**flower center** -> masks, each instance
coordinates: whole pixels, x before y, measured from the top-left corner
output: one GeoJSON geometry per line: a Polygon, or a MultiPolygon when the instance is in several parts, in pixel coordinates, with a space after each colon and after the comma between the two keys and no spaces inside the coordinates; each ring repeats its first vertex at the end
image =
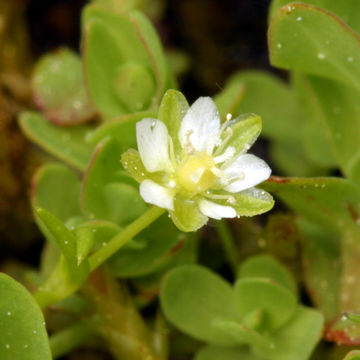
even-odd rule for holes
{"type": "Polygon", "coordinates": [[[215,165],[215,161],[214,163],[213,157],[205,153],[198,153],[196,154],[190,155],[185,158],[179,168],[177,172],[177,176],[176,180],[178,185],[190,193],[195,194],[205,191],[214,185],[218,177],[214,174],[215,165]]]}

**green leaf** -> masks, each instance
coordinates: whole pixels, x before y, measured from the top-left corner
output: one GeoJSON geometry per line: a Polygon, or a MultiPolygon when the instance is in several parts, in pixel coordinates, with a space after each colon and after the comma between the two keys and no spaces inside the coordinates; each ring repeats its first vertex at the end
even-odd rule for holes
{"type": "Polygon", "coordinates": [[[218,345],[234,346],[234,341],[228,336],[214,326],[214,321],[222,319],[232,319],[232,314],[233,294],[231,286],[216,274],[204,268],[197,265],[190,265],[177,268],[168,273],[162,285],[160,298],[163,310],[168,320],[184,332],[194,338],[218,345]]]}
{"type": "Polygon", "coordinates": [[[41,109],[46,117],[55,124],[64,125],[72,125],[82,123],[88,121],[95,115],[93,107],[87,95],[84,83],[81,60],[75,53],[67,49],[60,49],[54,53],[43,56],[37,64],[36,64],[32,80],[35,101],[41,109]]]}
{"type": "Polygon", "coordinates": [[[244,261],[241,265],[239,271],[239,277],[244,278],[267,278],[272,280],[281,285],[292,292],[293,294],[297,295],[297,287],[294,279],[287,269],[274,258],[269,255],[264,254],[253,256],[244,261]]]}
{"type": "Polygon", "coordinates": [[[43,308],[56,303],[67,298],[74,293],[84,284],[88,277],[89,273],[88,261],[83,261],[78,267],[77,264],[69,265],[69,261],[65,260],[65,256],[61,255],[60,260],[50,275],[34,295],[39,305],[43,308]]]}
{"type": "Polygon", "coordinates": [[[86,140],[86,134],[93,129],[93,126],[85,125],[74,126],[65,128],[54,125],[50,123],[39,113],[27,111],[29,112],[23,112],[20,116],[20,125],[22,130],[29,139],[56,157],[60,159],[82,171],[85,170],[90,158],[94,146],[87,143],[86,140]]]}
{"type": "Polygon", "coordinates": [[[262,135],[271,139],[278,141],[296,141],[301,134],[303,121],[302,117],[302,113],[297,101],[295,94],[290,87],[276,77],[266,72],[255,71],[239,72],[231,77],[226,86],[225,93],[228,88],[245,86],[245,92],[242,96],[241,100],[236,103],[229,112],[234,114],[249,113],[257,113],[262,119],[262,135]]]}
{"type": "Polygon", "coordinates": [[[242,278],[237,280],[234,287],[235,305],[235,310],[240,319],[244,319],[254,311],[262,310],[264,313],[264,318],[259,329],[273,331],[271,330],[277,329],[284,325],[294,313],[296,306],[297,300],[293,293],[282,286],[266,278],[242,278]]]}
{"type": "Polygon", "coordinates": [[[172,220],[179,230],[186,232],[191,232],[197,230],[207,223],[208,217],[204,216],[200,211],[197,204],[194,200],[184,198],[180,194],[176,194],[174,201],[174,211],[169,211],[172,220]]]}
{"type": "Polygon", "coordinates": [[[339,313],[339,300],[341,281],[341,255],[340,251],[339,237],[319,227],[304,219],[300,219],[299,224],[302,236],[302,255],[304,266],[305,283],[309,294],[316,307],[320,310],[328,322],[334,319],[339,313]]]}
{"type": "Polygon", "coordinates": [[[306,156],[303,149],[300,139],[295,142],[275,142],[271,143],[269,149],[271,158],[275,164],[282,174],[290,176],[312,176],[327,175],[328,171],[324,168],[320,168],[310,161],[306,156]]]}
{"type": "Polygon", "coordinates": [[[222,347],[210,345],[211,346],[206,346],[196,353],[194,360],[220,360],[218,359],[225,360],[261,360],[261,359],[252,354],[248,349],[242,347],[234,348],[222,347]]]}
{"type": "Polygon", "coordinates": [[[323,131],[328,133],[330,142],[338,164],[345,175],[352,180],[360,184],[360,151],[358,146],[360,139],[360,108],[358,104],[358,100],[360,96],[360,91],[349,86],[327,79],[317,78],[319,77],[307,76],[308,90],[313,92],[317,99],[319,107],[323,117],[323,131]]]}
{"type": "Polygon", "coordinates": [[[140,111],[159,105],[161,97],[165,91],[168,80],[167,65],[159,39],[151,24],[141,13],[135,12],[124,14],[117,14],[93,5],[88,5],[83,14],[83,22],[86,26],[83,46],[85,63],[85,72],[90,94],[98,110],[105,119],[116,117],[136,110],[140,111]]]}
{"type": "Polygon", "coordinates": [[[119,141],[119,148],[122,153],[130,148],[136,147],[136,123],[144,118],[156,118],[156,112],[147,111],[145,112],[141,112],[124,115],[120,117],[110,121],[104,123],[95,129],[94,132],[88,134],[87,139],[91,144],[96,144],[103,140],[107,137],[111,137],[119,141]]]}
{"type": "Polygon", "coordinates": [[[166,125],[173,142],[175,154],[181,154],[182,149],[178,137],[178,133],[180,128],[181,122],[186,113],[189,108],[189,105],[186,99],[182,93],[178,91],[170,89],[165,94],[162,100],[159,110],[159,119],[166,125]]]}
{"type": "MultiPolygon", "coordinates": [[[[331,143],[330,140],[329,132],[326,125],[326,120],[327,114],[320,102],[318,96],[312,88],[311,84],[307,81],[306,76],[300,74],[296,74],[293,78],[295,87],[305,113],[304,126],[302,138],[302,144],[306,157],[315,164],[320,167],[326,168],[337,167],[338,163],[334,155],[334,148],[331,143]]],[[[334,107],[327,103],[327,107],[331,107],[333,112],[334,107]]],[[[330,91],[326,88],[326,92],[330,91]]]]}
{"type": "Polygon", "coordinates": [[[43,314],[32,296],[23,286],[7,275],[0,273],[0,321],[1,325],[0,338],[0,358],[3,360],[52,360],[43,314]]]}
{"type": "Polygon", "coordinates": [[[61,164],[54,163],[45,165],[38,169],[33,178],[31,191],[32,205],[35,208],[39,207],[47,209],[57,217],[64,222],[70,218],[82,214],[79,206],[80,186],[80,181],[77,175],[67,167],[61,164]],[[62,188],[62,192],[58,190],[62,188]],[[66,192],[66,197],[63,196],[66,192]]]}
{"type": "Polygon", "coordinates": [[[257,356],[270,360],[308,360],[315,346],[321,338],[323,329],[323,317],[319,312],[312,309],[300,306],[290,321],[283,327],[270,336],[276,345],[270,350],[267,348],[254,347],[253,350],[257,356]]]}
{"type": "Polygon", "coordinates": [[[76,239],[74,235],[66,228],[63,222],[54,215],[48,211],[41,208],[37,208],[36,213],[40,220],[46,231],[45,235],[49,236],[56,242],[64,256],[69,265],[69,266],[73,267],[77,262],[77,250],[76,239]]]}
{"type": "Polygon", "coordinates": [[[261,185],[262,187],[278,196],[288,205],[293,209],[306,217],[313,222],[336,234],[342,231],[347,231],[351,230],[358,231],[358,225],[357,220],[360,213],[360,190],[358,186],[347,180],[339,178],[288,178],[272,177],[261,185]]]}
{"type": "Polygon", "coordinates": [[[121,65],[115,69],[114,80],[114,90],[117,97],[126,108],[128,112],[134,112],[141,109],[149,108],[153,99],[153,93],[155,92],[156,88],[155,80],[151,71],[151,70],[144,66],[134,63],[126,63],[121,65]]]}
{"type": "MultiPolygon", "coordinates": [[[[335,1],[331,0],[303,0],[300,2],[304,3],[314,5],[330,11],[338,16],[342,20],[353,28],[355,31],[360,32],[360,5],[358,0],[335,1]]],[[[273,0],[270,9],[269,18],[272,18],[278,11],[282,7],[292,2],[288,0],[273,0]]]]}
{"type": "Polygon", "coordinates": [[[214,325],[221,330],[230,337],[234,339],[239,345],[243,344],[247,344],[251,346],[259,346],[263,348],[267,348],[270,349],[274,346],[269,338],[260,334],[260,333],[250,328],[236,322],[232,321],[215,321],[214,325]]]}
{"type": "Polygon", "coordinates": [[[360,89],[360,69],[358,65],[360,58],[360,38],[355,32],[338,18],[325,10],[301,3],[294,3],[282,8],[273,18],[270,25],[268,36],[271,63],[275,66],[300,72],[328,78],[360,89]]]}
{"type": "Polygon", "coordinates": [[[356,350],[353,350],[348,353],[344,359],[345,360],[360,360],[360,351],[356,350]]]}
{"type": "Polygon", "coordinates": [[[125,224],[130,222],[139,216],[146,209],[146,205],[140,196],[137,188],[137,184],[122,170],[120,160],[121,152],[121,148],[119,144],[115,139],[107,138],[99,144],[94,153],[90,164],[85,174],[81,197],[81,202],[84,212],[91,218],[95,217],[99,219],[106,220],[119,224],[125,224]]]}

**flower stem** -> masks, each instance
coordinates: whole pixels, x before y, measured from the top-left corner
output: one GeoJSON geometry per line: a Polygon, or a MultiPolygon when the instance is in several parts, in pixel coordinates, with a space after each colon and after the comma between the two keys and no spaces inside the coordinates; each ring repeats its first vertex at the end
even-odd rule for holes
{"type": "Polygon", "coordinates": [[[90,256],[89,260],[90,270],[92,271],[99,266],[114,254],[131,239],[148,226],[162,215],[166,210],[155,206],[150,208],[143,214],[137,219],[129,225],[122,231],[109,241],[106,246],[103,247],[92,255],[90,256]]]}
{"type": "Polygon", "coordinates": [[[225,221],[217,221],[215,226],[218,233],[224,250],[225,256],[231,268],[234,275],[235,276],[236,276],[238,265],[237,249],[234,243],[233,237],[227,224],[225,221]]]}

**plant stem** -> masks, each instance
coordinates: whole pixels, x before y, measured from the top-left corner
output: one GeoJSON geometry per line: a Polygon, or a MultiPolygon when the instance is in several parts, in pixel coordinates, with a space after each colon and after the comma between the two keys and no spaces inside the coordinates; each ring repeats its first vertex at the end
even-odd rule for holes
{"type": "Polygon", "coordinates": [[[91,338],[94,334],[88,324],[80,322],[65,329],[55,334],[50,337],[50,345],[52,353],[54,359],[65,355],[71,351],[84,343],[91,338]]]}
{"type": "Polygon", "coordinates": [[[122,231],[108,242],[106,246],[103,247],[92,255],[91,255],[89,259],[90,271],[94,270],[114,254],[131,239],[148,226],[162,215],[166,210],[155,206],[150,208],[143,214],[137,219],[129,225],[122,231]]]}
{"type": "Polygon", "coordinates": [[[236,276],[238,264],[237,251],[237,249],[234,243],[233,237],[228,226],[226,222],[222,220],[223,221],[217,221],[215,226],[221,241],[224,250],[225,256],[233,272],[234,276],[236,276]]]}

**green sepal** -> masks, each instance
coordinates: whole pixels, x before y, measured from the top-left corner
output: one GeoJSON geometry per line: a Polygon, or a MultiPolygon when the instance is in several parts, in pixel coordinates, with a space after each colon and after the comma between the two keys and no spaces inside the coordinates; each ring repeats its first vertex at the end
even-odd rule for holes
{"type": "Polygon", "coordinates": [[[170,216],[175,225],[182,231],[187,232],[191,232],[197,230],[207,223],[208,219],[209,218],[201,213],[195,200],[183,198],[180,194],[176,194],[174,200],[174,211],[169,211],[170,216]]]}
{"type": "Polygon", "coordinates": [[[173,141],[174,149],[175,156],[182,153],[182,149],[178,137],[178,135],[182,120],[189,108],[189,105],[186,99],[182,93],[176,90],[170,89],[165,94],[160,105],[159,112],[159,118],[166,126],[168,130],[169,134],[173,141]]]}
{"type": "Polygon", "coordinates": [[[238,216],[251,216],[258,215],[271,210],[274,205],[274,201],[271,195],[267,192],[263,190],[254,187],[237,193],[231,193],[224,191],[216,191],[211,194],[217,195],[221,195],[229,198],[233,198],[234,202],[233,201],[229,202],[228,200],[224,199],[218,200],[220,199],[212,200],[215,202],[225,206],[229,206],[233,207],[236,211],[238,216]]]}
{"type": "MultiPolygon", "coordinates": [[[[261,119],[258,115],[252,114],[244,114],[231,121],[230,121],[229,125],[232,133],[230,138],[227,143],[227,146],[233,146],[236,154],[246,152],[252,145],[256,140],[260,133],[262,128],[262,123],[261,119]]],[[[227,131],[224,131],[222,135],[224,139],[227,135],[227,131]]]]}

